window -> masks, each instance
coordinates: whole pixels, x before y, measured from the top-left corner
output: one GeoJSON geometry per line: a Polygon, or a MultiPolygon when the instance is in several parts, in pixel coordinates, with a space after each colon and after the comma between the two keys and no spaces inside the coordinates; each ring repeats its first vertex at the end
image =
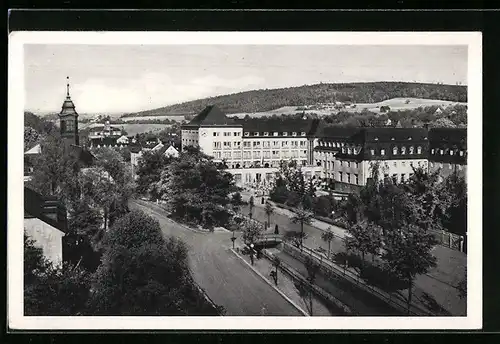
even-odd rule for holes
{"type": "Polygon", "coordinates": [[[248,148],[251,146],[250,142],[246,141],[244,142],[243,143],[243,147],[248,148]]]}
{"type": "Polygon", "coordinates": [[[227,141],[223,142],[223,147],[226,148],[231,148],[231,142],[225,142],[227,141]]]}
{"type": "Polygon", "coordinates": [[[241,142],[234,142],[234,148],[241,148],[241,142]]]}
{"type": "Polygon", "coordinates": [[[422,154],[422,148],[423,147],[419,146],[417,148],[417,153],[418,155],[422,154]]]}
{"type": "Polygon", "coordinates": [[[454,155],[454,151],[453,150],[449,150],[451,151],[449,152],[452,157],[454,155]]]}
{"type": "Polygon", "coordinates": [[[288,133],[287,132],[283,132],[283,136],[287,136],[288,133]]]}
{"type": "Polygon", "coordinates": [[[246,159],[250,159],[251,155],[251,152],[245,151],[243,153],[243,158],[246,159]]]}
{"type": "Polygon", "coordinates": [[[292,158],[297,158],[298,156],[298,151],[294,150],[292,152],[292,158]]]}
{"type": "Polygon", "coordinates": [[[280,144],[280,142],[278,141],[273,141],[273,148],[279,148],[280,144]]]}
{"type": "Polygon", "coordinates": [[[304,141],[300,141],[300,147],[305,147],[306,146],[306,142],[304,141]]]}
{"type": "Polygon", "coordinates": [[[261,155],[260,157],[260,151],[254,151],[253,154],[253,158],[256,159],[260,159],[261,155]]]}
{"type": "Polygon", "coordinates": [[[405,155],[406,153],[406,147],[404,146],[402,147],[401,148],[401,155],[405,155]]]}
{"type": "Polygon", "coordinates": [[[273,136],[277,136],[280,134],[277,132],[273,132],[273,136]]]}
{"type": "Polygon", "coordinates": [[[282,147],[287,147],[288,145],[288,141],[282,141],[282,147]]]}
{"type": "Polygon", "coordinates": [[[255,132],[254,131],[253,136],[259,136],[259,132],[255,132]]]}
{"type": "Polygon", "coordinates": [[[339,172],[339,181],[342,182],[343,180],[343,173],[341,172],[339,172]]]}
{"type": "Polygon", "coordinates": [[[373,149],[371,149],[370,152],[371,155],[375,155],[375,150],[373,149]]]}
{"type": "Polygon", "coordinates": [[[270,142],[268,141],[263,141],[263,148],[270,148],[270,142]]]}
{"type": "Polygon", "coordinates": [[[359,185],[359,178],[358,174],[354,174],[355,182],[356,185],[359,185]]]}
{"type": "Polygon", "coordinates": [[[269,136],[269,132],[264,132],[264,136],[269,136]]]}
{"type": "Polygon", "coordinates": [[[215,158],[217,159],[221,159],[221,152],[215,152],[215,158]]]}
{"type": "Polygon", "coordinates": [[[393,155],[397,155],[398,153],[398,148],[397,147],[393,147],[393,155]]]}
{"type": "Polygon", "coordinates": [[[233,132],[233,135],[236,136],[240,136],[240,132],[233,132]]]}
{"type": "Polygon", "coordinates": [[[395,185],[397,182],[397,174],[393,174],[392,176],[392,180],[395,185]]]}
{"type": "Polygon", "coordinates": [[[406,167],[406,162],[404,161],[402,162],[401,163],[402,167],[406,167]]]}
{"type": "Polygon", "coordinates": [[[397,167],[397,163],[395,160],[393,163],[394,168],[395,167],[397,167]]]}
{"type": "Polygon", "coordinates": [[[349,146],[349,148],[347,148],[347,152],[348,154],[352,154],[352,150],[349,146]]]}
{"type": "Polygon", "coordinates": [[[249,136],[249,132],[245,132],[244,135],[245,136],[249,136]]]}
{"type": "Polygon", "coordinates": [[[213,136],[215,137],[219,136],[219,132],[213,132],[213,136]]]}
{"type": "Polygon", "coordinates": [[[289,151],[284,151],[282,152],[283,154],[284,159],[285,158],[289,158],[289,151]]]}
{"type": "Polygon", "coordinates": [[[279,158],[279,151],[272,151],[272,157],[275,158],[279,158]]]}
{"type": "Polygon", "coordinates": [[[227,137],[227,136],[231,136],[231,132],[224,132],[224,136],[227,137]]]}
{"type": "Polygon", "coordinates": [[[221,142],[214,142],[213,144],[213,148],[216,149],[220,149],[221,147],[221,142]]]}
{"type": "Polygon", "coordinates": [[[298,147],[298,141],[291,141],[292,147],[298,147]]]}
{"type": "Polygon", "coordinates": [[[440,151],[440,155],[443,155],[444,154],[444,150],[442,148],[440,151]]]}
{"type": "Polygon", "coordinates": [[[297,136],[297,132],[293,132],[292,135],[293,136],[297,136]]]}
{"type": "Polygon", "coordinates": [[[260,147],[260,141],[254,141],[253,144],[254,149],[256,147],[260,147]]]}
{"type": "Polygon", "coordinates": [[[305,132],[301,132],[301,136],[306,136],[306,133],[305,132]]]}
{"type": "Polygon", "coordinates": [[[415,147],[411,146],[409,148],[409,153],[410,155],[414,154],[414,148],[415,147]]]}
{"type": "Polygon", "coordinates": [[[227,159],[231,159],[231,152],[224,152],[224,158],[227,159]]]}
{"type": "Polygon", "coordinates": [[[67,132],[71,132],[75,130],[75,128],[74,121],[72,120],[66,120],[68,121],[64,121],[62,122],[66,124],[66,126],[65,131],[67,132]]]}
{"type": "Polygon", "coordinates": [[[431,154],[435,154],[435,149],[431,149],[431,154]]]}
{"type": "Polygon", "coordinates": [[[345,147],[342,147],[341,152],[343,153],[347,152],[346,151],[345,147]]]}
{"type": "Polygon", "coordinates": [[[350,183],[350,173],[346,173],[346,180],[347,178],[346,182],[349,183],[350,183]]]}
{"type": "Polygon", "coordinates": [[[383,149],[381,149],[380,153],[383,157],[385,154],[385,150],[383,149]]]}
{"type": "Polygon", "coordinates": [[[266,158],[270,158],[270,151],[264,151],[263,153],[263,157],[266,158]]]}
{"type": "Polygon", "coordinates": [[[406,178],[404,173],[402,174],[401,175],[401,182],[404,183],[405,182],[405,178],[406,178]]]}
{"type": "Polygon", "coordinates": [[[236,151],[233,153],[234,159],[241,159],[241,151],[236,151]]]}
{"type": "Polygon", "coordinates": [[[460,150],[460,151],[459,155],[462,156],[464,155],[464,151],[460,150]]]}

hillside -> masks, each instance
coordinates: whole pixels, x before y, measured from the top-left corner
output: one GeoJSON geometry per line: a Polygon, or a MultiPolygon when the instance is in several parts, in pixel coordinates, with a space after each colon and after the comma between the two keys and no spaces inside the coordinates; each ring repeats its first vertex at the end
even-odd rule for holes
{"type": "Polygon", "coordinates": [[[393,82],[371,82],[369,83],[327,84],[306,85],[295,87],[249,91],[197,100],[136,113],[125,114],[121,117],[180,115],[197,113],[208,105],[216,105],[227,114],[242,113],[250,113],[268,111],[287,106],[300,106],[321,103],[331,103],[337,101],[349,101],[357,103],[375,103],[394,98],[420,98],[451,101],[452,102],[467,102],[467,87],[451,85],[393,82]]]}

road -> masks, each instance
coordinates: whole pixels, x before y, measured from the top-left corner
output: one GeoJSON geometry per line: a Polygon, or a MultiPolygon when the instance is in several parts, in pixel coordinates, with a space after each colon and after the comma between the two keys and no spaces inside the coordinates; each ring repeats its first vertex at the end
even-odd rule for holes
{"type": "MultiPolygon", "coordinates": [[[[437,311],[454,315],[466,315],[466,301],[459,298],[458,293],[455,287],[465,275],[465,270],[467,259],[467,254],[438,245],[431,251],[438,261],[437,267],[431,270],[426,274],[417,276],[415,284],[433,311],[437,311]]],[[[328,251],[328,244],[321,239],[322,231],[314,226],[308,225],[304,225],[304,232],[308,235],[304,241],[304,245],[313,249],[321,248],[328,251]]],[[[282,214],[286,211],[280,209],[280,213],[275,213],[271,215],[271,230],[277,224],[281,234],[289,230],[300,231],[300,224],[296,224],[292,223],[289,216],[282,214]]],[[[256,205],[253,210],[253,218],[262,222],[267,221],[267,216],[261,204],[261,198],[256,196],[255,201],[256,205]]],[[[332,254],[345,251],[343,241],[340,236],[335,236],[331,243],[331,250],[332,254]]],[[[248,205],[244,205],[241,209],[242,214],[248,215],[249,211],[248,205]]],[[[334,232],[340,233],[342,230],[334,229],[334,232]]]]}
{"type": "Polygon", "coordinates": [[[231,236],[228,232],[198,233],[190,230],[167,218],[162,209],[152,204],[145,205],[131,202],[130,209],[140,209],[158,219],[164,235],[177,237],[185,242],[189,250],[189,263],[195,281],[206,291],[208,295],[215,303],[224,307],[228,316],[258,316],[262,315],[277,316],[303,316],[300,312],[287,301],[275,290],[254,273],[229,250],[232,245],[231,236]]]}

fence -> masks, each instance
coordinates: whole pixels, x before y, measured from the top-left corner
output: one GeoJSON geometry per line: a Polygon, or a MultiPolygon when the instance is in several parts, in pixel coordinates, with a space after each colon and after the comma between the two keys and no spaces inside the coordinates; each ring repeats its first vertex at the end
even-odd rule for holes
{"type": "MultiPolygon", "coordinates": [[[[311,288],[314,293],[321,299],[332,305],[337,308],[342,312],[346,314],[353,315],[358,315],[341,301],[328,293],[318,286],[310,283],[307,279],[286,263],[282,261],[280,261],[279,269],[287,274],[294,280],[304,284],[311,288]]],[[[273,261],[274,257],[273,255],[265,250],[262,250],[262,254],[271,261],[273,261]]]]}
{"type": "Polygon", "coordinates": [[[448,232],[441,230],[443,231],[432,231],[435,236],[438,242],[441,246],[447,247],[451,249],[457,250],[461,252],[464,252],[464,248],[465,238],[462,236],[452,233],[448,232]]]}
{"type": "MultiPolygon", "coordinates": [[[[406,300],[398,295],[393,295],[363,282],[363,281],[359,276],[347,271],[343,268],[328,260],[324,259],[315,252],[305,246],[302,252],[297,248],[285,242],[283,244],[283,251],[302,262],[304,262],[307,255],[316,262],[320,267],[320,271],[324,276],[329,278],[333,277],[342,278],[346,280],[356,287],[377,297],[395,309],[404,314],[408,313],[406,300]]],[[[412,315],[434,315],[412,304],[409,313],[412,315]]]]}

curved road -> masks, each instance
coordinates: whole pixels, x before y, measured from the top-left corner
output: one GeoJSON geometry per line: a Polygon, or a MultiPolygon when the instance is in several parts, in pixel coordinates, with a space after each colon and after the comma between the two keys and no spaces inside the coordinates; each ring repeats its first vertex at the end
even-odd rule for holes
{"type": "Polygon", "coordinates": [[[190,267],[195,281],[206,291],[208,295],[215,303],[224,307],[228,316],[258,316],[262,315],[277,316],[303,316],[300,312],[287,301],[274,289],[252,271],[237,257],[229,250],[232,245],[230,238],[231,234],[226,232],[198,233],[190,230],[167,218],[163,210],[153,204],[140,204],[136,202],[130,202],[130,209],[139,209],[158,219],[162,230],[165,235],[171,235],[179,238],[185,242],[189,249],[190,267]]]}

